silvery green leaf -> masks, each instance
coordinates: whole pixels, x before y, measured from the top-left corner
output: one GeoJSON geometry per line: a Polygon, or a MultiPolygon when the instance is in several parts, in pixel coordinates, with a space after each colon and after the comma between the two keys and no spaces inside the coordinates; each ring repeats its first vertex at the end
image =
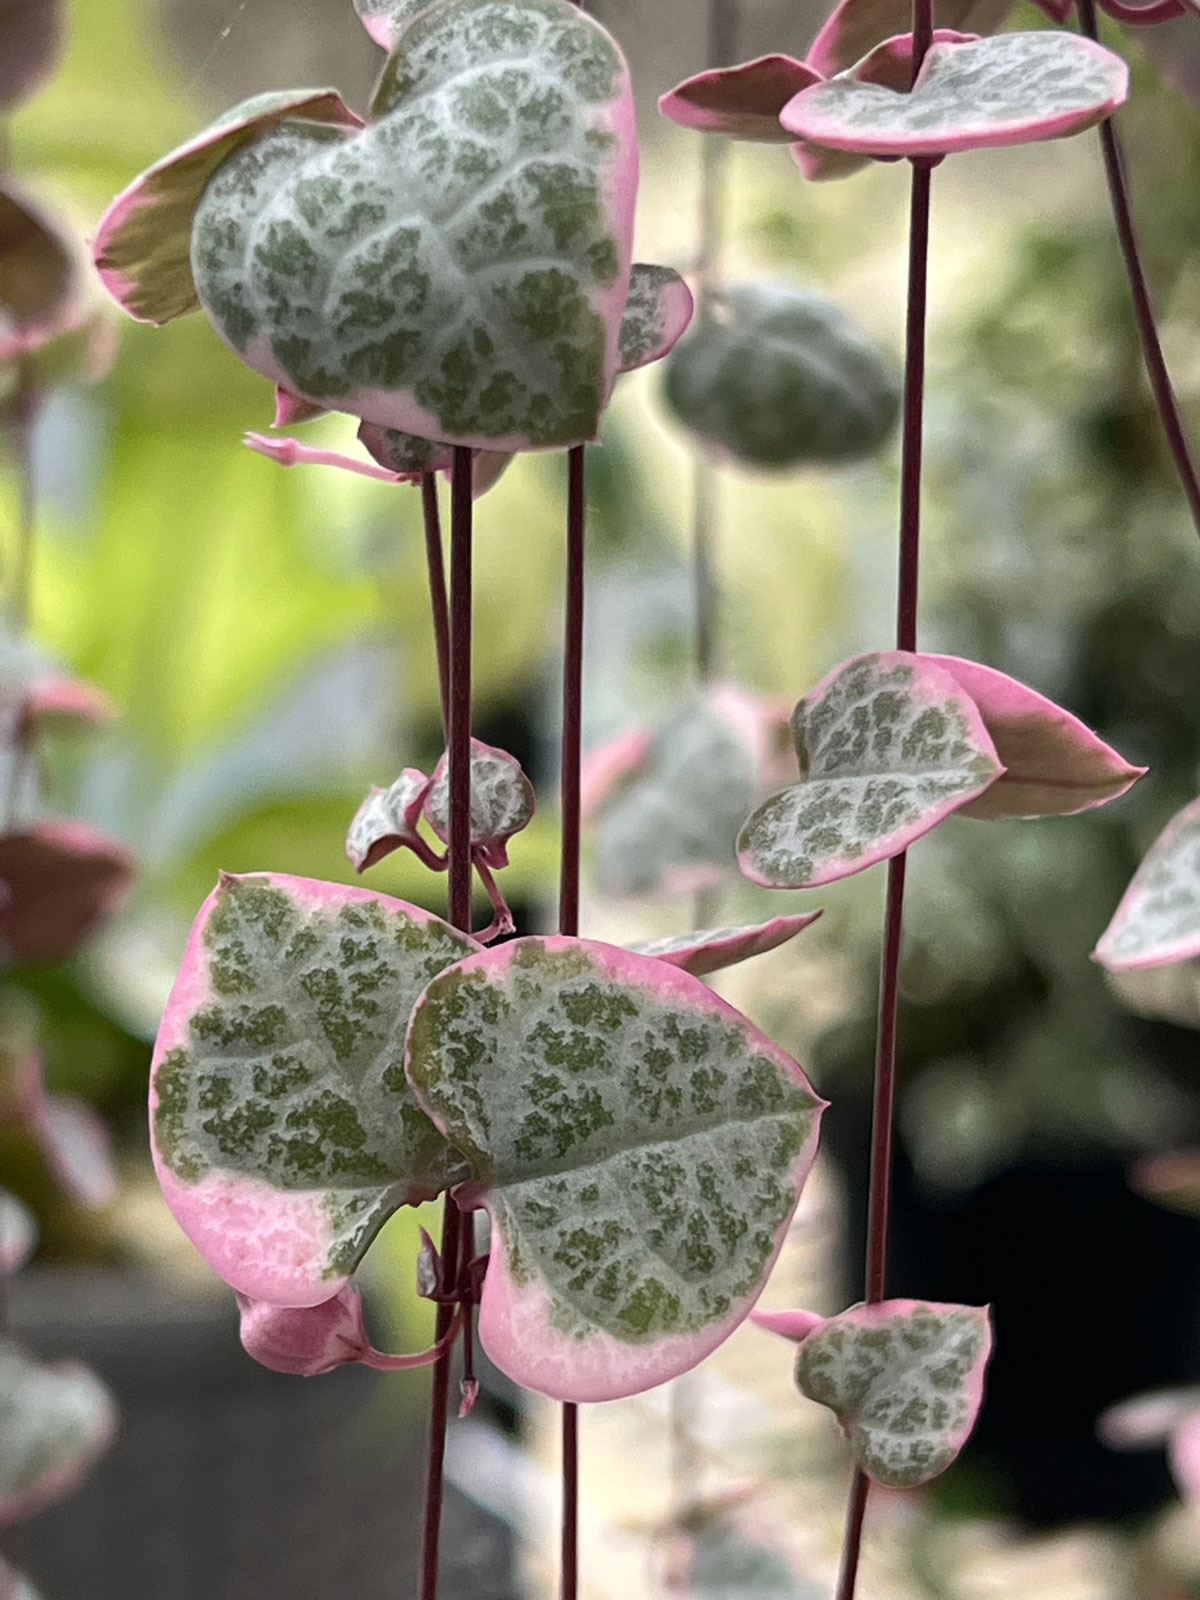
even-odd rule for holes
{"type": "Polygon", "coordinates": [[[1093,958],[1114,972],[1186,961],[1200,955],[1200,798],[1175,815],[1148,851],[1095,950],[1093,958]]]}
{"type": "Polygon", "coordinates": [[[671,268],[635,262],[632,269],[629,292],[625,305],[619,341],[619,365],[622,372],[633,370],[662,358],[670,351],[688,326],[693,312],[693,298],[685,281],[671,268]]]}
{"type": "Polygon", "coordinates": [[[90,1370],[74,1361],[44,1366],[30,1358],[12,1338],[0,1337],[0,1526],[23,1520],[39,1509],[71,1493],[110,1443],[116,1428],[116,1408],[110,1392],[90,1370]]]}

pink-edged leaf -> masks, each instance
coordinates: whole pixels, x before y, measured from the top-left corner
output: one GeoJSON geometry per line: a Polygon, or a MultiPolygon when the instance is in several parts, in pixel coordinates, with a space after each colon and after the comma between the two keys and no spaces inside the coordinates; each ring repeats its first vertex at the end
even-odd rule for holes
{"type": "Polygon", "coordinates": [[[303,399],[290,393],[280,385],[275,388],[275,409],[272,427],[279,428],[294,426],[327,414],[325,408],[303,399]]]}
{"type": "Polygon", "coordinates": [[[310,465],[332,467],[372,479],[393,483],[404,482],[404,476],[374,463],[352,457],[340,452],[307,445],[291,437],[274,437],[251,431],[245,434],[243,441],[248,448],[282,466],[310,465]]]}
{"type": "MultiPolygon", "coordinates": [[[[470,770],[470,838],[472,847],[481,850],[487,865],[500,868],[507,864],[506,846],[508,839],[525,828],[535,813],[535,796],[533,787],[514,757],[504,751],[472,738],[470,770]]],[[[433,830],[444,843],[449,840],[449,757],[444,753],[436,765],[423,805],[424,814],[433,830]]]]}
{"type": "Polygon", "coordinates": [[[780,121],[795,137],[822,147],[880,157],[901,157],[1016,144],[1071,135],[1104,119],[1123,103],[1128,93],[1128,68],[1121,58],[1094,42],[1074,34],[1046,31],[1006,34],[964,42],[934,42],[910,93],[893,87],[897,54],[912,45],[890,40],[850,70],[798,94],[783,111],[780,121]]]}
{"type": "Polygon", "coordinates": [[[391,51],[406,27],[416,16],[430,4],[432,0],[354,0],[354,8],[372,40],[385,50],[391,51]]]}
{"type": "Polygon", "coordinates": [[[0,0],[0,113],[6,113],[34,92],[54,68],[62,46],[65,20],[65,0],[0,0]]]}
{"type": "Polygon", "coordinates": [[[275,1306],[239,1293],[236,1297],[240,1315],[240,1340],[250,1357],[271,1370],[302,1376],[317,1376],[333,1370],[340,1365],[360,1361],[370,1348],[364,1325],[361,1296],[353,1284],[345,1284],[333,1298],[308,1307],[275,1306]]]}
{"type": "Polygon", "coordinates": [[[795,1343],[800,1343],[826,1320],[819,1315],[806,1310],[756,1309],[750,1313],[750,1320],[757,1326],[795,1343]]]}
{"type": "Polygon", "coordinates": [[[30,684],[26,696],[24,717],[27,727],[54,732],[79,728],[94,728],[109,722],[116,716],[116,708],[110,696],[96,686],[84,681],[62,676],[47,674],[36,678],[30,684]]]}
{"type": "Polygon", "coordinates": [[[983,795],[960,808],[963,815],[981,818],[1023,817],[1073,814],[1102,805],[1126,792],[1148,769],[1132,766],[1075,716],[1031,689],[995,669],[954,656],[924,655],[920,658],[945,670],[974,701],[1005,771],[983,795]]]}
{"type": "Polygon", "coordinates": [[[789,469],[812,463],[838,464],[863,458],[879,450],[891,435],[900,409],[900,376],[895,362],[868,341],[835,302],[819,292],[786,281],[735,285],[721,294],[718,314],[700,320],[689,337],[672,352],[665,369],[665,396],[678,419],[720,453],[751,467],[770,470],[789,469]]]}
{"type": "Polygon", "coordinates": [[[1131,1397],[1105,1409],[1096,1423],[1096,1436],[1109,1448],[1121,1451],[1137,1451],[1164,1445],[1176,1429],[1188,1419],[1200,1412],[1200,1386],[1149,1391],[1131,1397]]]}
{"type": "Polygon", "coordinates": [[[116,1431],[117,1409],[109,1391],[89,1369],[72,1361],[47,1366],[36,1362],[10,1338],[0,1338],[0,1526],[23,1520],[37,1510],[72,1493],[110,1443],[116,1431]]]}
{"type": "MultiPolygon", "coordinates": [[[[53,217],[7,182],[0,185],[0,364],[8,364],[39,348],[73,321],[81,288],[76,254],[53,217]]],[[[0,60],[3,56],[3,0],[0,0],[0,60]]]]}
{"type": "Polygon", "coordinates": [[[246,364],[295,395],[419,437],[500,451],[564,446],[594,437],[618,366],[618,338],[629,282],[637,155],[628,69],[610,35],[568,0],[445,0],[420,12],[403,31],[383,70],[366,129],[352,132],[291,120],[229,155],[209,183],[195,211],[192,251],[198,294],[215,329],[246,364]]]}
{"type": "Polygon", "coordinates": [[[793,137],[782,128],[778,119],[785,105],[803,89],[821,81],[824,73],[787,55],[771,54],[731,67],[713,68],[687,79],[658,99],[659,111],[681,126],[698,131],[723,134],[735,139],[759,142],[789,142],[793,137]]]}
{"type": "Polygon", "coordinates": [[[81,1205],[97,1208],[109,1204],[116,1195],[117,1181],[112,1156],[111,1141],[104,1122],[94,1109],[85,1102],[74,1097],[46,1096],[31,1123],[31,1129],[48,1167],[61,1186],[81,1205]]]}
{"type": "Polygon", "coordinates": [[[823,914],[819,910],[811,913],[777,917],[761,924],[707,929],[647,942],[634,943],[625,947],[637,954],[654,957],[700,978],[781,946],[819,918],[823,914]]]}
{"type": "Polygon", "coordinates": [[[135,864],[128,850],[117,841],[87,825],[72,821],[43,821],[25,829],[0,836],[0,946],[11,960],[52,961],[71,955],[100,921],[117,911],[132,885],[135,864]]]}
{"type": "Polygon", "coordinates": [[[834,1411],[858,1464],[875,1483],[894,1488],[911,1488],[929,1481],[953,1463],[974,1426],[982,1399],[984,1374],[993,1343],[988,1308],[897,1299],[856,1307],[824,1321],[801,1340],[795,1378],[802,1393],[834,1411]]]}
{"type": "Polygon", "coordinates": [[[691,291],[679,274],[669,267],[635,263],[632,268],[629,292],[625,306],[619,341],[619,370],[624,373],[657,361],[668,354],[690,323],[695,308],[691,291]]]}
{"type": "Polygon", "coordinates": [[[1178,812],[1150,847],[1094,951],[1093,959],[1115,972],[1181,962],[1200,955],[1200,798],[1178,812]]]}
{"type": "Polygon", "coordinates": [[[353,817],[345,841],[346,854],[359,873],[364,871],[395,850],[405,846],[423,854],[423,845],[417,825],[431,780],[417,768],[405,768],[387,790],[373,786],[353,817]]]}
{"type": "Polygon", "coordinates": [[[411,1008],[433,974],[479,946],[427,912],[363,889],[280,875],[224,876],[196,919],[156,1042],[151,1079],[152,1147],[160,1185],[180,1225],[217,1273],[243,1294],[278,1305],[314,1305],[328,1300],[344,1283],[384,1220],[400,1205],[436,1195],[463,1167],[412,1098],[403,1072],[403,1040],[411,1008]]]}
{"type": "MultiPolygon", "coordinates": [[[[806,55],[805,64],[822,78],[832,77],[854,66],[882,42],[907,32],[911,25],[911,6],[907,0],[841,0],[818,33],[806,55]]],[[[935,29],[982,35],[997,31],[1013,8],[1013,0],[934,0],[933,21],[935,29]]]]}
{"type": "Polygon", "coordinates": [[[492,1221],[491,1253],[480,1309],[480,1340],[498,1366],[520,1384],[561,1399],[598,1400],[639,1392],[691,1368],[730,1334],[756,1300],[780,1246],[813,1156],[822,1106],[797,1064],[696,978],[662,962],[589,941],[528,937],[465,960],[432,982],[414,1012],[409,1034],[408,1075],[423,1106],[471,1164],[471,1177],[458,1196],[487,1208],[492,1221]]]}
{"type": "Polygon", "coordinates": [[[38,1231],[35,1219],[24,1203],[6,1189],[0,1188],[0,1275],[10,1275],[20,1269],[30,1257],[37,1245],[38,1231]]]}
{"type": "Polygon", "coordinates": [[[1200,1147],[1148,1155],[1135,1163],[1129,1174],[1130,1187],[1137,1193],[1172,1209],[1191,1215],[1200,1216],[1200,1147]]]}
{"type": "Polygon", "coordinates": [[[802,888],[835,881],[897,854],[994,783],[1003,769],[974,702],[941,667],[906,652],[880,652],[852,658],[835,669],[796,705],[791,721],[800,765],[800,781],[770,796],[745,822],[738,839],[739,864],[746,877],[767,887],[802,888]]]}
{"type": "Polygon", "coordinates": [[[264,136],[283,119],[302,119],[305,126],[356,128],[362,123],[333,89],[270,92],[243,101],[141,174],[113,201],[99,222],[93,246],[94,262],[109,293],[132,318],[161,324],[200,307],[191,259],[193,220],[197,205],[212,175],[238,148],[264,136]]]}

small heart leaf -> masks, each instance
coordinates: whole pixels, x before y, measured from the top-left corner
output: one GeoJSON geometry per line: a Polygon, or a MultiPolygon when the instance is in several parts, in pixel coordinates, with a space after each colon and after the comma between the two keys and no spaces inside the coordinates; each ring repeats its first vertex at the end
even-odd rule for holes
{"type": "Polygon", "coordinates": [[[987,1308],[893,1300],[856,1307],[824,1321],[800,1343],[795,1376],[801,1393],[834,1411],[860,1467],[877,1483],[892,1488],[911,1488],[935,1478],[954,1461],[974,1426],[982,1399],[983,1377],[993,1344],[987,1308]]]}
{"type": "Polygon", "coordinates": [[[54,68],[63,42],[65,11],[63,0],[0,0],[0,113],[7,113],[36,90],[54,68]]]}
{"type": "Polygon", "coordinates": [[[229,111],[134,180],[108,208],[98,226],[93,247],[94,262],[109,293],[131,317],[159,324],[200,308],[190,260],[193,215],[212,173],[238,148],[264,134],[284,118],[301,116],[309,125],[324,124],[359,127],[361,122],[333,90],[277,91],[253,97],[229,111]]]}
{"type": "Polygon", "coordinates": [[[355,132],[292,119],[235,151],[214,174],[195,210],[191,256],[198,293],[213,326],[246,364],[301,397],[418,436],[498,450],[555,447],[593,438],[617,368],[617,340],[628,287],[636,162],[629,74],[612,38],[569,0],[445,0],[424,10],[405,28],[384,69],[366,128],[355,132]]]}
{"type": "Polygon", "coordinates": [[[676,416],[700,438],[748,466],[783,470],[810,463],[839,463],[859,459],[880,449],[890,437],[899,412],[900,378],[894,362],[868,343],[838,306],[820,293],[785,282],[740,285],[723,294],[720,316],[703,319],[671,354],[665,368],[665,396],[676,416]]]}
{"type": "Polygon", "coordinates": [[[691,321],[694,303],[690,290],[680,275],[671,268],[635,262],[632,269],[629,292],[625,305],[619,341],[619,369],[623,373],[659,360],[671,350],[691,321]]]}
{"type": "Polygon", "coordinates": [[[777,917],[763,924],[702,930],[653,941],[635,943],[625,947],[636,954],[652,957],[700,977],[736,964],[786,943],[820,917],[822,912],[777,917]]]}
{"type": "MultiPolygon", "coordinates": [[[[470,769],[470,839],[472,847],[481,851],[488,866],[502,867],[507,864],[506,844],[509,838],[526,827],[534,815],[535,797],[533,788],[516,759],[502,750],[472,738],[470,769]]],[[[449,838],[449,757],[444,753],[435,768],[423,806],[425,817],[439,838],[446,843],[449,838]]]]}
{"type": "Polygon", "coordinates": [[[431,977],[478,946],[427,912],[362,889],[279,875],[226,876],[199,912],[160,1030],[152,1066],[151,1117],[155,1164],[165,1197],[181,1226],[216,1272],[240,1292],[281,1306],[324,1302],[339,1289],[386,1218],[403,1203],[436,1195],[462,1168],[410,1094],[403,1070],[403,1039],[412,1006],[431,977]]]}
{"type": "Polygon", "coordinates": [[[1093,954],[1094,960],[1114,971],[1159,966],[1200,956],[1200,798],[1175,815],[1145,856],[1093,954]]]}
{"type": "Polygon", "coordinates": [[[32,1214],[22,1201],[5,1189],[0,1189],[0,1275],[11,1275],[22,1267],[36,1248],[38,1233],[37,1225],[32,1214]]]}
{"type": "Polygon", "coordinates": [[[858,656],[838,667],[795,707],[792,722],[800,762],[801,780],[767,799],[747,820],[738,839],[739,862],[746,877],[767,887],[808,887],[837,880],[897,854],[991,785],[1003,769],[974,703],[946,672],[920,657],[899,651],[858,656]]]}
{"type": "Polygon", "coordinates": [[[934,42],[910,93],[893,87],[897,40],[881,46],[852,69],[798,94],[782,112],[781,122],[795,137],[822,147],[880,157],[936,154],[1068,136],[1102,121],[1123,103],[1128,93],[1128,67],[1118,56],[1092,41],[1073,34],[1044,32],[1006,34],[964,42],[934,42]]]}
{"type": "Polygon", "coordinates": [[[0,1526],[13,1523],[72,1493],[110,1443],[116,1429],[116,1407],[108,1390],[90,1370],[74,1361],[44,1366],[31,1359],[11,1338],[0,1338],[0,1526]]]}
{"type": "Polygon", "coordinates": [[[0,881],[8,890],[0,904],[0,945],[12,960],[56,961],[73,954],[100,921],[117,911],[133,883],[134,861],[123,844],[78,821],[41,822],[28,828],[0,836],[0,881]]]}
{"type": "MultiPolygon", "coordinates": [[[[817,34],[806,56],[806,65],[826,79],[847,71],[883,42],[908,32],[913,17],[909,0],[841,0],[817,34]]],[[[1013,0],[933,0],[933,28],[980,35],[996,32],[1013,8],[1013,0]]]]}
{"type": "Polygon", "coordinates": [[[362,872],[398,848],[409,847],[421,854],[422,844],[417,825],[431,780],[417,768],[406,768],[386,791],[373,786],[352,819],[345,841],[346,854],[358,872],[362,872]]]}
{"type": "Polygon", "coordinates": [[[823,73],[787,55],[771,54],[732,67],[711,69],[691,77],[660,98],[659,111],[677,124],[697,131],[723,134],[735,139],[757,142],[790,142],[793,136],[782,127],[778,119],[785,105],[803,89],[821,81],[823,73]]]}
{"type": "Polygon", "coordinates": [[[462,1197],[486,1206],[493,1224],[491,1256],[480,1305],[480,1339],[491,1357],[515,1382],[562,1399],[595,1400],[636,1393],[692,1367],[727,1336],[749,1311],[775,1258],[814,1153],[821,1105],[798,1066],[700,981],[665,964],[605,945],[562,938],[526,938],[464,961],[432,983],[414,1013],[409,1036],[409,1075],[421,1102],[473,1167],[462,1197]]]}
{"type": "Polygon", "coordinates": [[[238,1293],[241,1345],[253,1359],[271,1370],[307,1377],[325,1374],[344,1364],[360,1361],[371,1348],[365,1331],[361,1296],[353,1284],[345,1284],[334,1297],[310,1307],[274,1306],[238,1293]]]}

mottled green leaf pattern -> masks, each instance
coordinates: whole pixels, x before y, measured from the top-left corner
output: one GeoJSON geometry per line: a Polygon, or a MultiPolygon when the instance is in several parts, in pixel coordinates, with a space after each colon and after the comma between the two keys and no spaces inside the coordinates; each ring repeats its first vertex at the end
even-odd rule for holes
{"type": "Polygon", "coordinates": [[[800,781],[770,797],[747,819],[738,840],[741,868],[752,880],[770,887],[805,887],[836,880],[898,853],[954,810],[984,790],[1003,770],[973,702],[948,674],[915,656],[889,651],[857,657],[839,667],[796,706],[792,721],[800,768],[800,781]]]}
{"type": "Polygon", "coordinates": [[[417,768],[406,768],[386,790],[373,785],[350,822],[345,841],[346,854],[357,870],[362,872],[396,849],[406,846],[420,850],[421,844],[417,823],[423,802],[430,786],[430,779],[417,768]]]}
{"type": "MultiPolygon", "coordinates": [[[[525,828],[533,817],[535,806],[535,791],[516,759],[504,751],[473,738],[471,742],[470,779],[470,842],[496,856],[495,865],[505,865],[504,846],[508,838],[525,828]]],[[[434,771],[432,781],[424,802],[424,813],[434,831],[443,842],[449,839],[449,761],[444,754],[434,771]]]]}
{"type": "Polygon", "coordinates": [[[1200,954],[1200,799],[1194,800],[1174,817],[1148,851],[1094,953],[1095,960],[1114,970],[1157,966],[1186,960],[1200,954]]]}
{"type": "Polygon", "coordinates": [[[191,261],[201,301],[218,331],[245,361],[291,393],[420,437],[505,450],[570,444],[593,436],[616,369],[618,329],[626,295],[636,167],[627,71],[610,36],[566,0],[442,0],[408,25],[385,67],[367,128],[354,134],[293,120],[235,152],[213,176],[195,212],[191,261]]]}
{"type": "Polygon", "coordinates": [[[386,50],[392,49],[400,35],[417,14],[430,4],[432,0],[354,0],[354,8],[373,40],[386,50]]]}
{"type": "Polygon", "coordinates": [[[632,268],[629,292],[625,306],[619,341],[619,365],[622,372],[638,368],[664,356],[686,329],[692,314],[693,302],[690,290],[677,272],[665,266],[635,263],[632,268]]]}
{"type": "Polygon", "coordinates": [[[11,1338],[0,1338],[0,1526],[19,1520],[73,1491],[109,1443],[116,1426],[116,1409],[109,1391],[90,1370],[72,1361],[46,1367],[34,1361],[11,1338]]]}
{"type": "Polygon", "coordinates": [[[992,1344],[987,1309],[906,1301],[888,1301],[855,1308],[825,1321],[802,1341],[797,1358],[796,1379],[802,1393],[834,1411],[863,1470],[877,1483],[894,1488],[914,1487],[942,1473],[957,1456],[978,1415],[984,1373],[992,1344]]]}
{"type": "Polygon", "coordinates": [[[479,1323],[482,1341],[494,1360],[515,1379],[543,1392],[581,1400],[635,1392],[695,1364],[743,1318],[761,1288],[811,1160],[821,1104],[794,1063],[695,978],[656,961],[605,945],[559,938],[522,939],[464,962],[433,982],[416,1010],[410,1031],[409,1075],[423,1105],[473,1166],[468,1190],[491,1212],[494,1239],[479,1323]]]}

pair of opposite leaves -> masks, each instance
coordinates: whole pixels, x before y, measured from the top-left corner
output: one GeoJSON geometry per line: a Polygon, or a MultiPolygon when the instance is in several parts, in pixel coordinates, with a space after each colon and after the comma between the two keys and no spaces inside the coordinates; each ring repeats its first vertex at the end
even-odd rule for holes
{"type": "MultiPolygon", "coordinates": [[[[281,92],[247,101],[141,176],[111,206],[98,228],[94,258],[111,293],[132,316],[160,323],[200,305],[233,351],[280,389],[279,417],[295,420],[329,407],[364,419],[363,441],[389,476],[447,465],[450,444],[501,452],[568,445],[594,436],[615,375],[665,353],[691,317],[691,298],[680,276],[665,268],[630,265],[638,161],[627,64],[608,34],[567,0],[441,0],[423,11],[406,3],[359,11],[389,54],[365,124],[331,91],[281,92]]],[[[275,451],[282,460],[306,458],[293,443],[275,451]]]]}

